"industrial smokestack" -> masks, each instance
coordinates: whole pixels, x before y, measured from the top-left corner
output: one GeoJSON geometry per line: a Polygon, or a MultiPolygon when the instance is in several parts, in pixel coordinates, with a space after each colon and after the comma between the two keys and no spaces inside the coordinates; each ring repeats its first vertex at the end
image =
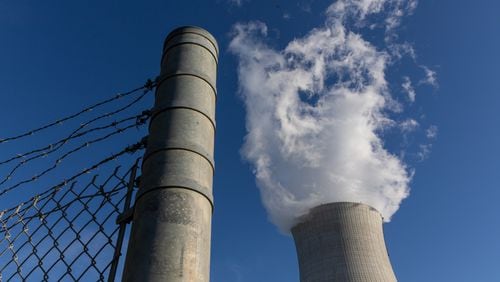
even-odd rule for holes
{"type": "Polygon", "coordinates": [[[147,148],[143,161],[140,185],[136,199],[133,223],[123,278],[124,281],[164,281],[173,282],[190,281],[209,282],[211,229],[211,222],[213,206],[212,193],[212,184],[214,169],[213,157],[215,125],[216,76],[218,49],[215,39],[205,30],[195,27],[182,27],[171,32],[165,41],[161,66],[161,72],[157,88],[154,111],[151,118],[147,148]]]}
{"type": "Polygon", "coordinates": [[[300,222],[291,229],[295,241],[298,257],[301,282],[391,282],[396,280],[388,255],[385,244],[382,225],[383,221],[381,214],[375,209],[365,204],[345,202],[334,203],[321,205],[310,210],[308,214],[300,218],[300,222]]]}

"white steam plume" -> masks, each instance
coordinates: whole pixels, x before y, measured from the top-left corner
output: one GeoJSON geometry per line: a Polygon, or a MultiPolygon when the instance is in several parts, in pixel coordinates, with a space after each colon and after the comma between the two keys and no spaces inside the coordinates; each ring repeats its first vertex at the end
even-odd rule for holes
{"type": "Polygon", "coordinates": [[[388,222],[409,192],[410,173],[403,162],[384,148],[383,142],[377,133],[395,123],[384,114],[389,110],[399,110],[401,106],[391,98],[385,76],[386,67],[393,58],[388,51],[378,50],[358,33],[348,29],[348,23],[360,27],[364,25],[367,17],[373,14],[387,14],[385,21],[390,21],[391,25],[385,32],[392,32],[404,13],[404,6],[408,10],[414,9],[416,1],[398,0],[338,0],[327,9],[325,26],[311,30],[305,37],[291,41],[284,50],[275,50],[264,43],[267,32],[267,26],[261,21],[235,25],[230,49],[239,59],[238,75],[240,91],[246,104],[247,118],[246,124],[248,132],[242,152],[246,159],[252,162],[264,204],[273,222],[285,233],[295,224],[297,219],[311,208],[324,203],[344,201],[361,202],[375,207],[388,222]]]}

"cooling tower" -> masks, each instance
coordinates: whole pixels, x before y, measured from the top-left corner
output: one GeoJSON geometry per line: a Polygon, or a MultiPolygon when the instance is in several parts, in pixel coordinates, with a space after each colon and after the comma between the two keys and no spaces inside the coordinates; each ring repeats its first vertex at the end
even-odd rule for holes
{"type": "Polygon", "coordinates": [[[385,244],[382,226],[383,222],[381,214],[372,207],[360,203],[338,202],[319,206],[311,209],[309,213],[300,219],[299,223],[291,229],[295,241],[298,258],[301,282],[347,282],[391,282],[396,280],[388,255],[385,244]]]}

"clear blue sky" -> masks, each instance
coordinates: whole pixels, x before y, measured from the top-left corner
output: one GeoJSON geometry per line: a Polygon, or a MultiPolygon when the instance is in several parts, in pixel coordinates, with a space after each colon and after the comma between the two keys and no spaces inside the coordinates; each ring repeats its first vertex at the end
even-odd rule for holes
{"type": "MultiPolygon", "coordinates": [[[[64,115],[123,90],[127,90],[143,83],[145,79],[158,75],[162,43],[168,32],[179,25],[198,25],[210,31],[218,40],[221,50],[218,80],[216,159],[217,166],[214,186],[215,206],[213,225],[211,276],[214,282],[288,282],[298,281],[298,270],[292,237],[281,234],[267,218],[250,165],[242,160],[240,151],[245,133],[245,106],[237,93],[237,60],[228,50],[231,28],[235,23],[259,20],[268,24],[271,45],[281,49],[293,38],[300,37],[324,22],[324,11],[332,2],[321,0],[244,0],[238,5],[225,0],[173,1],[27,1],[0,1],[0,121],[0,135],[10,135],[64,115]]],[[[438,134],[426,159],[408,158],[408,165],[415,169],[410,195],[385,228],[386,240],[392,263],[399,280],[405,282],[418,281],[441,282],[500,281],[500,172],[500,88],[498,67],[500,63],[500,2],[491,0],[471,1],[427,1],[421,0],[413,14],[404,18],[399,33],[401,39],[411,42],[417,54],[418,64],[427,66],[437,72],[438,87],[417,86],[417,102],[404,113],[438,126],[438,134]]],[[[402,63],[391,69],[388,78],[394,92],[401,92],[397,79],[399,72],[418,77],[417,68],[406,67],[410,63],[402,63]]],[[[420,141],[415,137],[405,149],[416,154],[420,141]]],[[[397,147],[401,139],[389,137],[387,145],[397,147]]],[[[378,34],[368,34],[376,44],[378,34]]],[[[144,108],[150,107],[149,100],[143,103],[144,108]]]]}

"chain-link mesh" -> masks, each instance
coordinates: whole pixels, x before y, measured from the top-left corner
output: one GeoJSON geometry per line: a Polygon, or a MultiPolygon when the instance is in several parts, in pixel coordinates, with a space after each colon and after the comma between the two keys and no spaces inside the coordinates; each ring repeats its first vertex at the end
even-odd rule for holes
{"type": "Polygon", "coordinates": [[[117,268],[124,236],[126,220],[117,220],[122,214],[128,211],[137,168],[137,164],[126,171],[118,167],[105,177],[96,175],[81,183],[84,179],[55,187],[15,207],[0,212],[0,281],[96,281],[113,280],[117,268]]]}

